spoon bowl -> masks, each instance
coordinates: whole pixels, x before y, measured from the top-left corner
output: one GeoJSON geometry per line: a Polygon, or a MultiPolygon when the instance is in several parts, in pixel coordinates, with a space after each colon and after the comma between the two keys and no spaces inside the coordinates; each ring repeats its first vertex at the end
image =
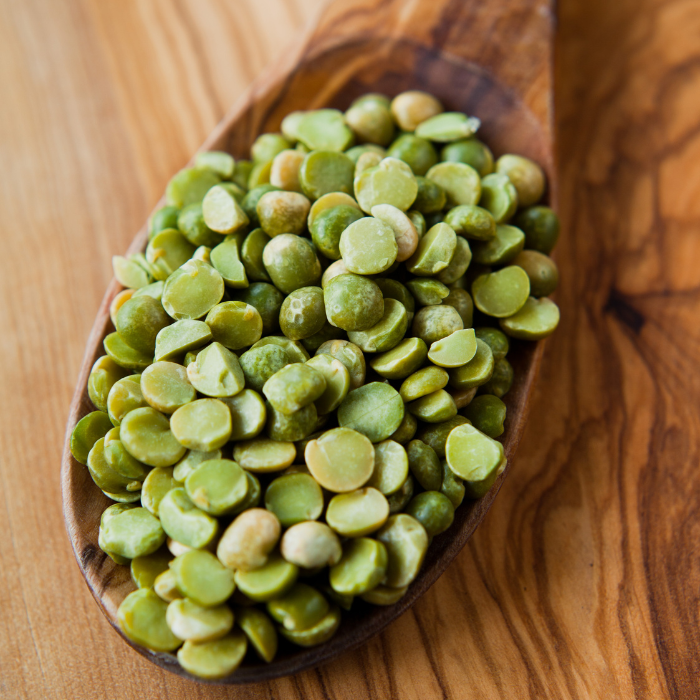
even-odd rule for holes
{"type": "MultiPolygon", "coordinates": [[[[437,96],[448,110],[462,111],[483,120],[479,135],[497,155],[510,152],[522,154],[540,163],[548,175],[550,205],[555,203],[556,191],[551,132],[551,54],[553,23],[550,2],[502,1],[487,9],[477,0],[433,0],[429,3],[357,1],[337,3],[328,8],[291,58],[286,56],[250,89],[210,136],[200,150],[225,150],[240,158],[246,157],[257,134],[278,130],[283,117],[291,111],[323,107],[346,109],[355,98],[367,92],[380,92],[392,96],[407,89],[423,89],[437,96]],[[512,41],[511,51],[503,51],[503,41],[512,41]]],[[[241,684],[264,681],[308,669],[362,644],[409,608],[434,583],[464,546],[491,506],[510,467],[526,421],[528,405],[542,355],[543,343],[514,342],[509,357],[516,374],[512,389],[504,398],[508,413],[502,440],[509,465],[487,494],[477,501],[466,501],[456,510],[453,526],[433,540],[420,573],[398,604],[380,608],[356,600],[331,641],[306,650],[281,641],[279,656],[269,665],[255,660],[250,653],[242,666],[231,676],[216,683],[241,684]]],[[[86,467],[74,460],[68,447],[70,435],[77,421],[94,409],[87,394],[87,381],[92,364],[103,353],[102,340],[112,329],[108,305],[122,287],[113,279],[104,297],[89,338],[69,416],[62,465],[62,493],[65,523],[78,564],[92,593],[109,622],[134,649],[160,667],[192,679],[171,654],[153,653],[128,641],[117,626],[117,610],[124,597],[135,588],[128,567],[117,565],[97,547],[99,523],[103,510],[111,504],[93,482],[86,467]]],[[[144,250],[148,238],[145,225],[132,242],[130,253],[144,250]]]]}

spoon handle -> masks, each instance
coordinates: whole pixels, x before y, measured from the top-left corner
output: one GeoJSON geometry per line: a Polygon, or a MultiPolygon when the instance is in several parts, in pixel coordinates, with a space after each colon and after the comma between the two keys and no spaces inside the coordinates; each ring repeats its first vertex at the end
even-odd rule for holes
{"type": "Polygon", "coordinates": [[[513,90],[539,118],[542,123],[548,125],[551,118],[551,106],[548,97],[551,93],[553,40],[556,20],[553,0],[404,0],[337,0],[325,8],[305,44],[304,52],[307,56],[322,53],[339,44],[357,41],[364,42],[369,38],[384,39],[389,43],[402,40],[415,42],[429,50],[441,51],[477,64],[513,90]]]}

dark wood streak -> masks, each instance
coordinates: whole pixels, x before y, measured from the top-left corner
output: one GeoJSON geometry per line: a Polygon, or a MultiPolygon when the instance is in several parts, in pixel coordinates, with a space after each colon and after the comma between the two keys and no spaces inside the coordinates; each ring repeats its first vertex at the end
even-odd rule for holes
{"type": "MultiPolygon", "coordinates": [[[[535,692],[531,692],[532,700],[544,697],[544,688],[535,671],[535,666],[527,653],[525,648],[506,611],[504,611],[499,603],[500,597],[490,586],[486,569],[478,551],[469,543],[468,547],[473,558],[474,566],[484,583],[491,598],[498,607],[508,628],[510,634],[520,654],[527,673],[530,685],[534,686],[535,692]]],[[[498,661],[488,651],[488,631],[477,621],[475,633],[486,658],[486,662],[494,678],[500,695],[504,690],[498,673],[498,661]]],[[[462,583],[461,577],[459,577],[464,599],[468,599],[468,587],[462,583]]],[[[472,610],[472,617],[478,620],[477,612],[474,608],[473,602],[469,599],[472,610]]]]}
{"type": "Polygon", "coordinates": [[[301,698],[305,695],[304,691],[303,682],[299,676],[295,675],[291,677],[291,681],[296,689],[297,696],[301,698]]]}
{"type": "MultiPolygon", "coordinates": [[[[369,672],[373,665],[374,652],[373,651],[374,646],[382,643],[372,639],[369,643],[362,645],[359,649],[359,653],[362,662],[359,669],[360,675],[368,697],[372,697],[373,694],[376,694],[376,687],[378,684],[369,672]]],[[[390,671],[390,667],[386,667],[386,671],[390,671]]]]}
{"type": "Polygon", "coordinates": [[[327,690],[325,683],[323,679],[323,674],[321,669],[317,667],[317,668],[313,669],[313,673],[317,680],[321,691],[322,696],[324,700],[331,700],[327,690]]]}
{"type": "Polygon", "coordinates": [[[414,607],[411,611],[414,617],[422,645],[425,649],[432,673],[439,687],[443,699],[447,700],[448,696],[444,686],[441,673],[437,663],[430,643],[430,639],[423,625],[420,615],[414,607]]]}
{"type": "MultiPolygon", "coordinates": [[[[388,693],[390,697],[398,697],[398,690],[394,681],[394,677],[392,661],[390,650],[386,641],[382,635],[378,635],[375,640],[381,650],[382,664],[384,668],[384,674],[386,679],[386,683],[388,687],[388,693]]],[[[415,607],[410,611],[415,613],[415,607]]]]}
{"type": "Polygon", "coordinates": [[[613,289],[610,294],[604,310],[611,313],[622,323],[632,330],[635,334],[639,334],[644,326],[645,322],[645,318],[643,314],[634,307],[626,297],[618,292],[617,290],[613,289]]]}
{"type": "Polygon", "coordinates": [[[90,565],[90,564],[97,554],[98,550],[95,546],[91,544],[87,544],[83,549],[80,558],[80,563],[82,568],[85,568],[90,565]]]}
{"type": "MultiPolygon", "coordinates": [[[[622,517],[622,525],[621,542],[623,554],[622,568],[625,575],[620,586],[617,608],[619,624],[626,643],[628,662],[633,680],[636,697],[644,697],[646,690],[640,664],[634,645],[633,634],[626,616],[625,612],[630,603],[624,581],[631,572],[632,568],[629,555],[629,530],[626,517],[622,517]]],[[[627,494],[627,488],[622,470],[618,469],[617,473],[621,512],[625,516],[629,509],[627,494]]],[[[621,375],[620,358],[616,357],[613,362],[617,366],[615,370],[608,372],[609,380],[620,389],[620,379],[621,375]]],[[[628,422],[627,412],[623,410],[618,445],[618,451],[621,455],[624,450],[625,427],[628,422]]],[[[635,332],[635,325],[629,321],[633,316],[627,311],[628,307],[623,304],[621,312],[617,311],[618,318],[635,332]]],[[[610,299],[614,298],[616,290],[611,290],[610,299]]]]}

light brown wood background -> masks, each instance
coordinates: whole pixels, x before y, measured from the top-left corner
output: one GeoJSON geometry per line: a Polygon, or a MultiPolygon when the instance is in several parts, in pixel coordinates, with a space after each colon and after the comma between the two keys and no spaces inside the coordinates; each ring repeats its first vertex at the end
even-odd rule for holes
{"type": "Polygon", "coordinates": [[[493,508],[463,553],[421,602],[367,646],[320,669],[266,685],[239,689],[202,686],[162,673],[122,643],[99,613],[74,563],[60,513],[59,468],[65,419],[89,329],[111,274],[110,256],[125,249],[175,170],[181,167],[244,88],[291,41],[320,5],[319,0],[0,0],[0,697],[37,699],[392,698],[574,698],[700,698],[700,372],[700,6],[696,0],[560,0],[556,74],[557,133],[563,237],[556,253],[564,279],[558,297],[563,323],[549,342],[529,424],[515,464],[493,508]]]}

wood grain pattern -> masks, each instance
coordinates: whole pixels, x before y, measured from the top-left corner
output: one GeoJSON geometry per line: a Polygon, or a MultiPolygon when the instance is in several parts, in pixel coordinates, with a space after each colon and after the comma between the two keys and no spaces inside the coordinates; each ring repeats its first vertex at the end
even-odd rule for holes
{"type": "MultiPolygon", "coordinates": [[[[553,16],[521,3],[518,15],[512,12],[508,2],[501,2],[485,14],[478,1],[463,1],[458,7],[450,0],[439,0],[406,8],[405,3],[356,1],[331,4],[294,55],[260,77],[207,139],[203,149],[221,149],[246,157],[257,134],[277,130],[284,114],[313,105],[346,108],[356,96],[372,91],[393,94],[409,88],[423,88],[439,97],[449,110],[459,110],[480,117],[484,126],[480,132],[496,153],[517,152],[537,160],[547,169],[550,197],[555,204],[556,188],[551,138],[551,69],[553,16]],[[513,34],[513,23],[522,34],[521,52],[510,56],[494,54],[493,61],[478,66],[467,59],[483,53],[476,41],[465,47],[442,34],[444,26],[457,36],[478,24],[499,26],[505,38],[513,34]],[[519,95],[532,91],[532,83],[549,94],[539,100],[542,111],[539,119],[526,107],[519,95]],[[522,74],[519,53],[529,54],[529,75],[522,74]],[[376,26],[393,28],[389,37],[376,26]]],[[[462,548],[487,513],[509,471],[526,422],[528,407],[543,350],[543,343],[514,343],[509,355],[516,377],[505,400],[508,412],[502,443],[509,465],[487,495],[477,501],[466,501],[458,510],[451,528],[432,543],[419,575],[397,605],[378,607],[356,602],[331,641],[309,650],[282,643],[273,664],[250,659],[221,683],[240,684],[265,681],[309,669],[364,644],[404,612],[435,582],[462,548]]],[[[65,520],[73,551],[91,591],[110,623],[121,634],[117,621],[117,608],[134,588],[127,568],[114,564],[98,547],[100,515],[111,502],[95,487],[86,468],[72,457],[67,441],[77,421],[93,409],[86,386],[91,366],[104,353],[102,340],[113,329],[108,306],[121,287],[114,279],[109,286],[90,334],[68,420],[62,464],[62,495],[65,520]]],[[[132,644],[136,650],[158,666],[191,679],[172,654],[156,654],[132,644]]],[[[147,233],[145,224],[129,248],[134,252],[145,249],[147,233]]]]}
{"type": "Polygon", "coordinates": [[[560,0],[555,85],[561,210],[565,232],[556,254],[564,279],[557,298],[563,309],[562,327],[549,341],[528,427],[511,472],[492,510],[461,555],[422,600],[370,644],[320,669],[251,689],[202,687],[159,671],[125,646],[99,613],[74,564],[61,519],[58,467],[68,406],[90,326],[111,274],[109,257],[125,249],[175,169],[183,165],[226,109],[319,5],[312,0],[127,0],[117,3],[94,0],[1,0],[0,5],[0,150],[2,154],[0,296],[0,399],[0,697],[5,698],[480,698],[696,698],[698,694],[698,504],[698,355],[700,140],[700,12],[694,0],[560,0]]]}

